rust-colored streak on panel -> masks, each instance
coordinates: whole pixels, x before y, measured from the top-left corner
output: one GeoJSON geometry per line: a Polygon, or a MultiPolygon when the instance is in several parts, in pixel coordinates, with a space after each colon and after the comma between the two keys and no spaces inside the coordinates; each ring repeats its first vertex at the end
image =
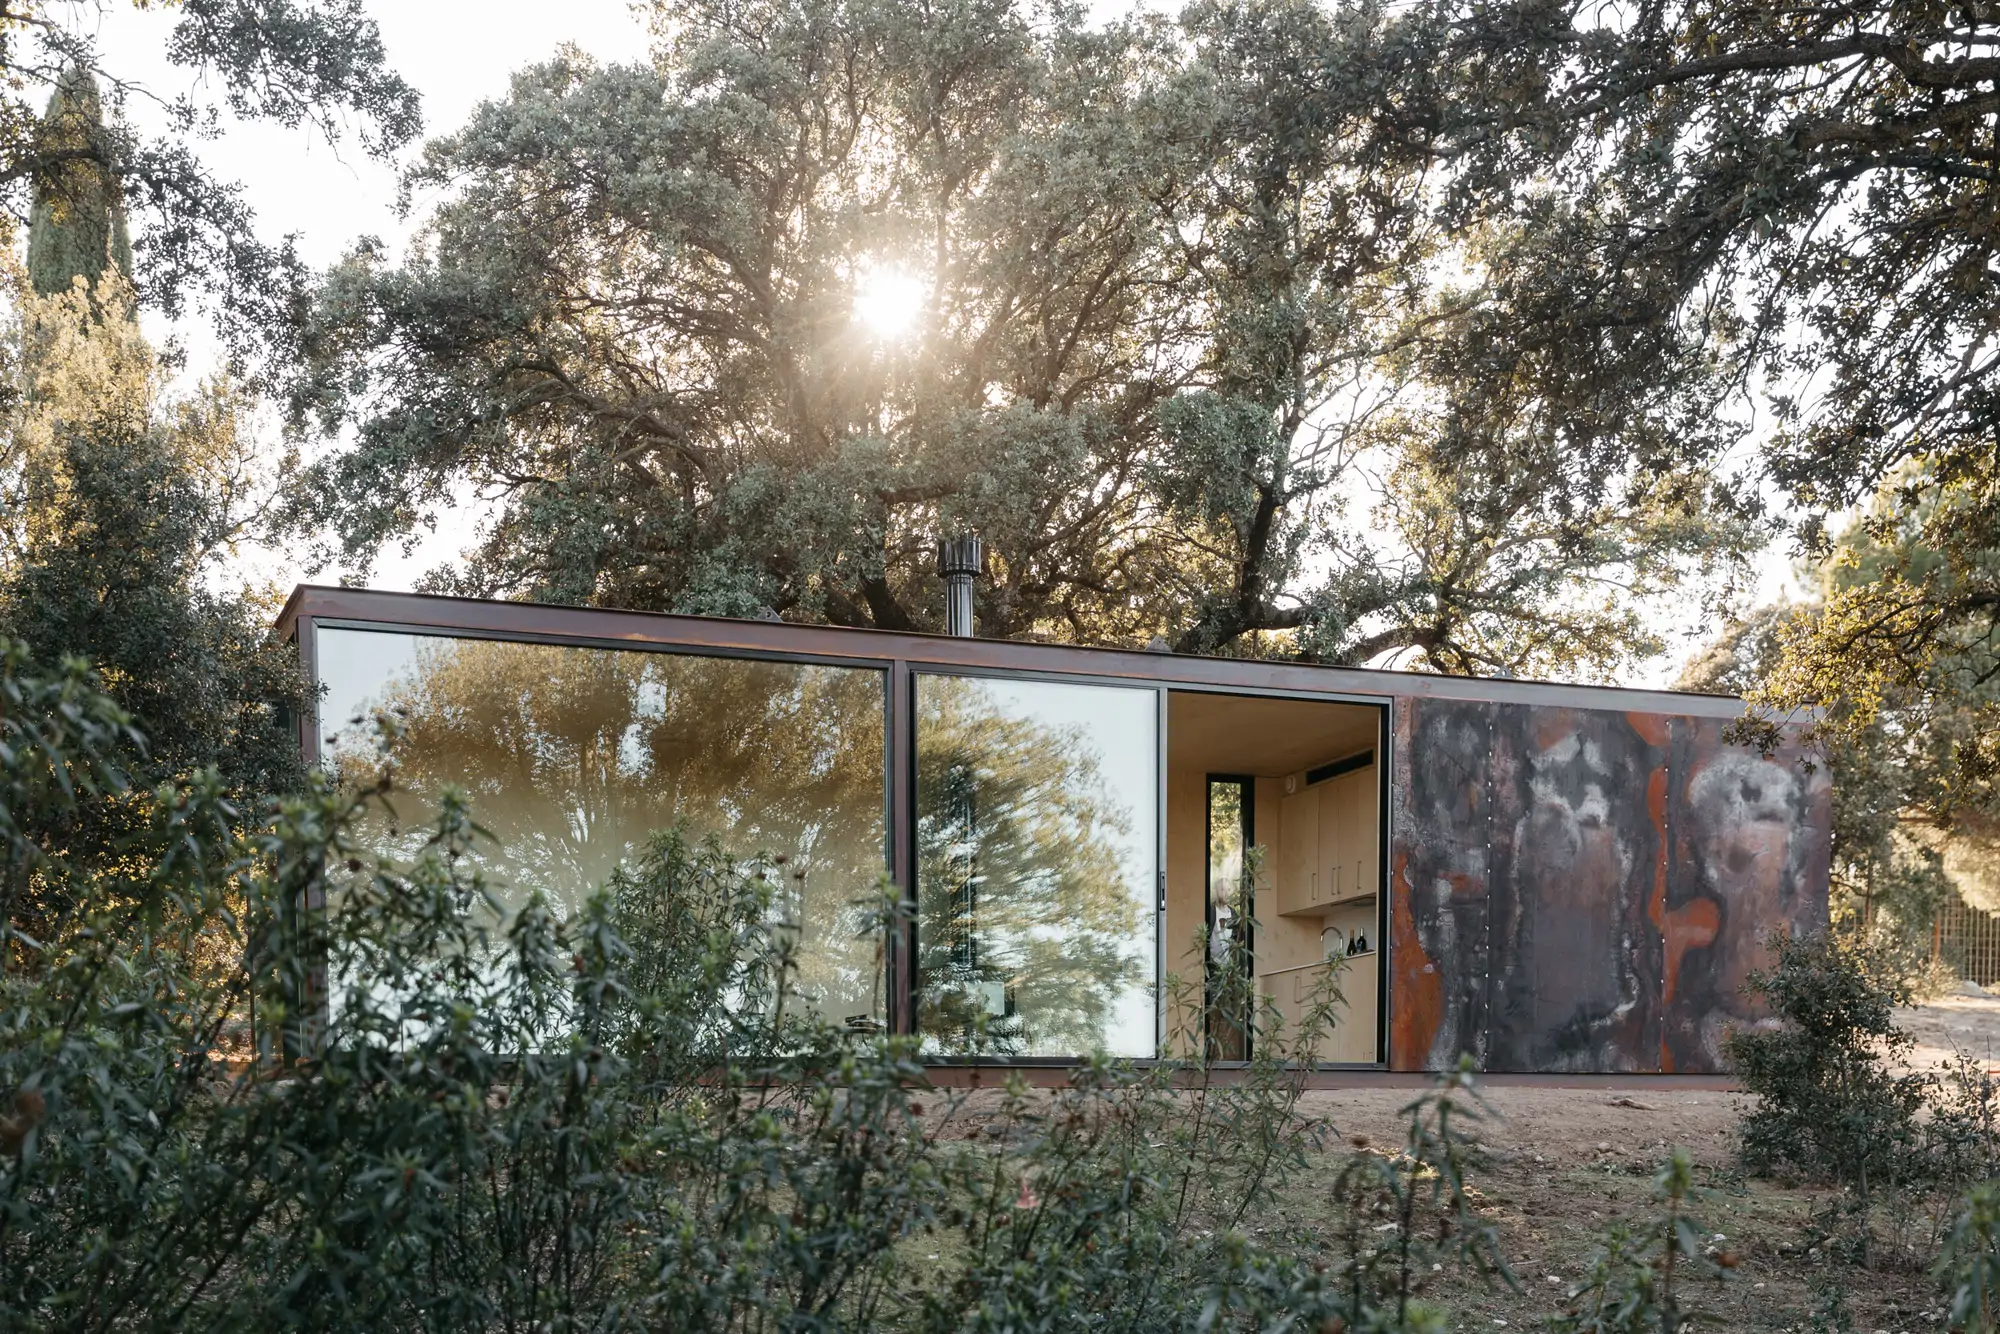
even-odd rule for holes
{"type": "Polygon", "coordinates": [[[1411,906],[1407,853],[1400,847],[1395,850],[1391,882],[1392,970],[1392,1015],[1390,1069],[1408,1071],[1423,1070],[1442,1019],[1443,1000],[1441,979],[1419,936],[1411,906]]]}
{"type": "Polygon", "coordinates": [[[1704,1073],[1724,1069],[1723,1039],[1730,1027],[1762,1018],[1761,1008],[1744,990],[1749,974],[1769,961],[1769,936],[1774,932],[1794,933],[1824,928],[1827,912],[1827,797],[1825,772],[1793,749],[1768,757],[1723,741],[1723,724],[1712,719],[1673,719],[1667,818],[1670,835],[1670,861],[1664,911],[1667,1067],[1678,1073],[1704,1073]]]}
{"type": "Polygon", "coordinates": [[[1649,773],[1647,789],[1647,812],[1660,840],[1654,863],[1653,891],[1649,899],[1648,916],[1656,930],[1664,937],[1667,919],[1666,901],[1669,860],[1667,817],[1669,774],[1664,764],[1649,773]]]}
{"type": "Polygon", "coordinates": [[[1498,1071],[1638,1072],[1658,1069],[1660,1046],[1660,938],[1650,919],[1662,855],[1660,828],[1647,807],[1652,775],[1664,764],[1665,750],[1652,742],[1665,728],[1620,712],[1506,705],[1496,707],[1491,764],[1492,920],[1495,924],[1489,1068],[1498,1071]]]}
{"type": "MultiPolygon", "coordinates": [[[[1666,910],[1663,930],[1665,965],[1662,992],[1662,1010],[1673,1014],[1682,966],[1689,950],[1709,947],[1714,941],[1721,924],[1720,910],[1714,902],[1706,899],[1696,899],[1681,907],[1666,910]]],[[[1663,1073],[1680,1073],[1679,1060],[1667,1029],[1663,1028],[1660,1049],[1660,1068],[1663,1073]]],[[[1719,1065],[1703,1065],[1698,1072],[1715,1072],[1719,1065]]]]}
{"type": "Polygon", "coordinates": [[[1666,909],[1662,931],[1665,948],[1665,967],[1662,991],[1663,1003],[1671,1005],[1675,999],[1681,965],[1689,949],[1709,947],[1714,941],[1720,926],[1720,913],[1717,903],[1707,899],[1696,899],[1681,907],[1666,909]]]}
{"type": "Polygon", "coordinates": [[[1665,750],[1670,744],[1670,720],[1669,715],[1635,712],[1627,712],[1625,718],[1634,731],[1647,745],[1665,750]]]}

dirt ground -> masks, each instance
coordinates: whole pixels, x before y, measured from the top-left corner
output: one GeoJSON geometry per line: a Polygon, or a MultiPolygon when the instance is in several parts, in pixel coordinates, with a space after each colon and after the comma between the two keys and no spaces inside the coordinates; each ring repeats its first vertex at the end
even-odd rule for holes
{"type": "MultiPolygon", "coordinates": [[[[1714,1319],[1708,1327],[1736,1330],[1805,1330],[1815,1298],[1807,1280],[1821,1266],[1803,1242],[1806,1221],[1824,1194],[1783,1183],[1747,1179],[1734,1162],[1734,1134],[1743,1099],[1726,1093],[1635,1088],[1622,1091],[1495,1087],[1485,1092],[1496,1116],[1478,1132],[1492,1159],[1473,1181],[1486,1214],[1496,1225],[1519,1291],[1446,1272],[1428,1295],[1453,1313],[1455,1330],[1531,1329],[1559,1310],[1568,1287],[1585,1272],[1613,1222],[1650,1216],[1652,1177],[1671,1145],[1686,1147],[1694,1161],[1700,1196],[1692,1212],[1717,1250],[1732,1252],[1738,1263],[1726,1276],[1689,1285],[1687,1299],[1714,1319]]],[[[1914,1257],[1927,1237],[1911,1236],[1911,1259],[1880,1270],[1842,1274],[1856,1331],[1933,1330],[1940,1302],[1914,1257]]],[[[1402,1135],[1398,1111],[1409,1095],[1386,1092],[1308,1094],[1308,1112],[1328,1118],[1342,1132],[1393,1144],[1402,1135]]]]}
{"type": "MultiPolygon", "coordinates": [[[[1835,1268],[1809,1245],[1811,1216],[1831,1200],[1824,1190],[1746,1177],[1734,1160],[1735,1127],[1747,1100],[1739,1094],[1636,1088],[1618,1092],[1496,1087],[1486,1091],[1496,1116],[1485,1136],[1493,1160],[1477,1180],[1483,1202],[1497,1222],[1520,1292],[1443,1275],[1433,1295],[1452,1311],[1457,1330],[1531,1328],[1559,1308],[1565,1288],[1588,1266],[1612,1220],[1647,1216],[1651,1208],[1651,1177],[1670,1144],[1689,1150],[1702,1194],[1694,1213],[1717,1249],[1732,1251],[1739,1262],[1725,1277],[1696,1284],[1689,1295],[1714,1321],[1710,1327],[1737,1330],[1809,1330],[1815,1280],[1837,1283],[1846,1295],[1854,1330],[1898,1333],[1942,1329],[1943,1300],[1926,1272],[1943,1224],[1935,1205],[1916,1202],[1889,1218],[1871,1268],[1835,1268]]],[[[1967,1055],[2000,1074],[2000,996],[1960,995],[1898,1011],[1897,1022],[1917,1040],[1907,1065],[1931,1069],[1967,1055]]],[[[1326,1116],[1342,1130],[1386,1138],[1400,1133],[1396,1112],[1406,1097],[1387,1092],[1308,1094],[1311,1113],[1326,1116]]]]}
{"type": "Polygon", "coordinates": [[[1925,1005],[1897,1011],[1897,1022],[1917,1039],[1909,1064],[1921,1068],[1947,1064],[1960,1052],[1986,1064],[1991,1071],[2000,1072],[2000,996],[1980,995],[1956,995],[1929,1001],[1925,1005]]]}
{"type": "MultiPolygon", "coordinates": [[[[1900,1236],[1886,1239],[1870,1269],[1836,1268],[1809,1246],[1807,1223],[1830,1198],[1824,1190],[1747,1177],[1735,1163],[1735,1131],[1745,1099],[1727,1092],[1647,1088],[1637,1081],[1626,1089],[1482,1088],[1493,1115],[1464,1130],[1483,1145],[1488,1161],[1472,1175],[1472,1196],[1495,1226],[1515,1284],[1493,1283],[1448,1268],[1426,1280],[1423,1297],[1446,1312],[1453,1331],[1535,1330],[1560,1310],[1569,1287],[1586,1273],[1614,1222],[1653,1217],[1652,1181],[1670,1146],[1686,1147],[1694,1161],[1698,1198],[1690,1212],[1715,1250],[1731,1252],[1735,1268],[1684,1286],[1683,1302],[1708,1318],[1701,1328],[1750,1331],[1807,1331],[1815,1298],[1812,1279],[1841,1284],[1858,1334],[1917,1334],[1942,1328],[1943,1304],[1926,1273],[1941,1221],[1913,1208],[1899,1215],[1900,1236]]],[[[1278,1208],[1248,1229],[1273,1249],[1324,1250],[1333,1246],[1335,1207],[1313,1184],[1333,1178],[1353,1136],[1365,1136],[1371,1148],[1392,1152],[1405,1135],[1401,1110],[1415,1094],[1407,1089],[1311,1092],[1303,1095],[1303,1114],[1325,1120],[1327,1150],[1279,1191],[1278,1208]]],[[[992,1095],[975,1094],[945,1134],[978,1136],[992,1095]]]]}
{"type": "MultiPolygon", "coordinates": [[[[1814,1248],[1811,1220],[1835,1201],[1827,1189],[1746,1176],[1735,1159],[1737,1125],[1748,1101],[1742,1094],[1649,1086],[1637,1078],[1626,1088],[1483,1087],[1493,1115],[1470,1131],[1486,1147],[1488,1162],[1473,1177],[1476,1199],[1498,1230],[1516,1285],[1492,1284],[1448,1270],[1431,1278],[1426,1297],[1450,1313],[1454,1331],[1534,1330],[1560,1309],[1568,1287],[1585,1274],[1614,1222],[1653,1217],[1652,1179],[1671,1145],[1686,1148],[1694,1161],[1698,1197],[1691,1211],[1713,1250],[1735,1259],[1734,1268],[1697,1279],[1683,1290],[1686,1302],[1706,1316],[1706,1329],[1804,1332],[1842,1326],[1812,1323],[1813,1308],[1831,1286],[1844,1294],[1852,1329],[1860,1334],[1913,1334],[1943,1329],[1944,1300],[1927,1273],[1944,1226],[1947,1202],[1908,1201],[1878,1212],[1876,1249],[1867,1268],[1849,1266],[1814,1248]]],[[[1315,1091],[1302,1096],[1304,1114],[1323,1119],[1329,1132],[1326,1159],[1284,1188],[1277,1217],[1254,1227],[1273,1245],[1330,1245],[1332,1205],[1315,1194],[1312,1182],[1329,1179],[1353,1135],[1390,1150],[1404,1138],[1400,1111],[1414,1096],[1408,1089],[1315,1091]]],[[[2000,996],[1964,995],[1897,1012],[1897,1021],[1918,1040],[1908,1064],[1926,1069],[1969,1055],[2000,1074],[2000,996]]],[[[959,1123],[956,1133],[977,1133],[977,1114],[959,1123]]]]}
{"type": "MultiPolygon", "coordinates": [[[[1614,1222],[1653,1216],[1652,1178],[1671,1145],[1686,1148],[1695,1163],[1698,1198],[1692,1211],[1714,1250],[1734,1257],[1734,1269],[1690,1283],[1683,1294],[1715,1330],[1811,1331],[1811,1313],[1829,1285],[1842,1290],[1858,1334],[1912,1334],[1943,1329],[1944,1300],[1927,1272],[1946,1220],[1937,1214],[1945,1205],[1912,1201],[1878,1221],[1880,1240],[1869,1268],[1848,1267],[1813,1249],[1811,1219],[1834,1200],[1824,1188],[1748,1177],[1735,1162],[1736,1127],[1748,1100],[1735,1093],[1650,1087],[1636,1079],[1630,1087],[1576,1089],[1493,1086],[1482,1089],[1494,1115],[1471,1132],[1487,1147],[1489,1161],[1473,1178],[1477,1200],[1496,1226],[1517,1286],[1494,1285],[1448,1270],[1432,1279],[1425,1296],[1451,1313],[1451,1328],[1465,1332],[1534,1329],[1559,1310],[1568,1287],[1585,1273],[1614,1222]]],[[[1310,1092],[1303,1097],[1305,1115],[1324,1119],[1331,1133],[1326,1168],[1309,1171],[1284,1190],[1282,1216],[1261,1227],[1275,1245],[1316,1245],[1331,1232],[1331,1203],[1317,1198],[1310,1182],[1329,1178],[1347,1140],[1357,1134],[1386,1149],[1400,1143],[1409,1089],[1310,1092]]],[[[1908,1064],[1919,1069],[1948,1063],[1962,1052],[2000,1073],[2000,996],[1954,996],[1898,1012],[1897,1021],[1918,1040],[1908,1064]]]]}

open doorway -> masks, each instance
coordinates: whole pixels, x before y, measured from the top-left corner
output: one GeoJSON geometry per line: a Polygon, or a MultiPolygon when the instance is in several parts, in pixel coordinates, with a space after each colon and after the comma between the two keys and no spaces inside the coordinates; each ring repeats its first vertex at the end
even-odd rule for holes
{"type": "Polygon", "coordinates": [[[1219,1003],[1207,981],[1213,963],[1197,947],[1205,928],[1209,952],[1240,951],[1262,995],[1271,998],[1290,1026],[1303,1016],[1333,959],[1346,1008],[1316,1054],[1322,1062],[1378,1062],[1382,940],[1380,762],[1383,710],[1372,705],[1180,691],[1169,694],[1167,740],[1167,828],[1165,966],[1203,997],[1198,1038],[1215,1060],[1247,1059],[1252,1053],[1240,1006],[1219,1003]]]}

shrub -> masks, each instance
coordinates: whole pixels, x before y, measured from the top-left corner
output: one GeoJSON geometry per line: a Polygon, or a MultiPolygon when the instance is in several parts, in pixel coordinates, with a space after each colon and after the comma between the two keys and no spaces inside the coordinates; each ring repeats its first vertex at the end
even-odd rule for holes
{"type": "Polygon", "coordinates": [[[1768,1000],[1777,1022],[1773,1027],[1736,1030],[1726,1048],[1743,1088],[1758,1098],[1742,1125],[1742,1157],[1754,1171],[1788,1166],[1806,1175],[1833,1179],[1852,1188],[1864,1202],[1875,1188],[1908,1180],[1922,1156],[1918,1117],[1931,1086],[1923,1075],[1893,1073],[1889,1062],[1907,1053],[1912,1040],[1893,1024],[1893,1008],[1910,999],[1902,981],[1878,979],[1868,946],[1824,934],[1776,940],[1776,966],[1752,975],[1750,988],[1768,1000]]]}
{"type": "Polygon", "coordinates": [[[1948,1316],[1951,1328],[1989,1334],[2000,1320],[2000,1182],[1988,1182],[1972,1188],[1960,1206],[1933,1273],[1951,1294],[1948,1316]]]}
{"type": "Polygon", "coordinates": [[[1741,1157],[1754,1170],[1786,1169],[1842,1186],[1809,1221],[1810,1243],[1844,1260],[1869,1264],[1879,1233],[1885,1227],[1889,1258],[1921,1267],[1963,1213],[1960,1193],[2000,1171],[2000,1087],[1980,1063],[1963,1059],[1942,1071],[1897,1072],[1892,1065],[1908,1054],[1913,1040],[1893,1023],[1893,1008],[1909,1001],[1908,971],[1872,943],[1831,937],[1779,941],[1776,967],[1752,977],[1752,985],[1772,1002],[1776,1025],[1732,1034],[1728,1046],[1744,1088],[1758,1097],[1742,1126],[1741,1157]],[[1891,1207],[1877,1207],[1883,1192],[1891,1192],[1891,1207]]]}
{"type": "Polygon", "coordinates": [[[990,1106],[931,1088],[911,1039],[835,1028],[795,1001],[787,940],[758,867],[668,835],[567,921],[535,899],[504,925],[468,850],[480,835],[461,796],[446,794],[421,853],[406,866],[357,843],[360,817],[390,784],[345,791],[318,777],[265,813],[240,810],[213,772],[143,793],[125,785],[129,722],[76,663],[45,677],[0,645],[0,824],[11,879],[63,886],[66,913],[38,938],[10,931],[0,1002],[0,1328],[21,1329],[813,1330],[1433,1329],[1411,1279],[1438,1253],[1497,1259],[1465,1196],[1469,1149],[1455,1125],[1476,1110],[1462,1070],[1415,1104],[1402,1152],[1357,1160],[1339,1186],[1370,1235],[1323,1268],[1264,1250],[1241,1228],[1317,1142],[1273,1021],[1241,1083],[1214,1083],[1200,1057],[1142,1071],[1097,1061],[1051,1095],[1010,1084],[990,1106]],[[133,831],[112,854],[70,860],[60,830],[83,805],[125,802],[133,831]]]}

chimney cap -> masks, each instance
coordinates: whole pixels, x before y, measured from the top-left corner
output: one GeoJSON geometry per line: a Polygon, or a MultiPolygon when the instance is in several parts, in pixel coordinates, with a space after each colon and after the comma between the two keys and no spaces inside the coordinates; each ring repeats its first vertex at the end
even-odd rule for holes
{"type": "Polygon", "coordinates": [[[948,578],[954,576],[978,576],[984,573],[983,543],[977,533],[939,539],[937,546],[937,568],[940,575],[948,578]]]}

